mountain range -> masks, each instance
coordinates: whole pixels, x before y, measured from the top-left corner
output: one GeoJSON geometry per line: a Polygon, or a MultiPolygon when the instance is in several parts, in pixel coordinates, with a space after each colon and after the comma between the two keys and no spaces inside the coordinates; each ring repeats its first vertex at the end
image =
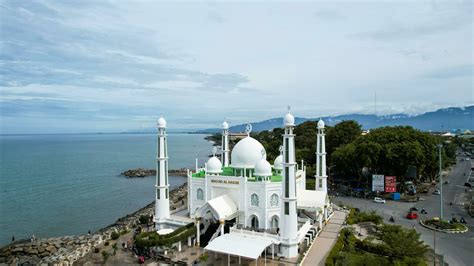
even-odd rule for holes
{"type": "MultiPolygon", "coordinates": [[[[351,114],[332,116],[321,117],[327,125],[334,125],[345,120],[354,120],[361,124],[364,129],[369,129],[386,126],[407,125],[423,131],[445,131],[461,129],[474,129],[474,105],[461,108],[457,107],[452,107],[440,109],[434,111],[412,116],[405,114],[396,114],[380,116],[369,114],[351,114]]],[[[278,127],[282,127],[283,123],[283,118],[273,118],[267,120],[251,123],[253,131],[259,131],[270,130],[278,127]]],[[[307,121],[314,121],[319,120],[319,117],[315,118],[310,118],[296,117],[294,122],[298,125],[307,121]]],[[[230,132],[241,132],[245,131],[246,124],[231,126],[229,129],[230,132]]],[[[210,128],[194,132],[197,133],[216,133],[222,130],[219,128],[210,128]]]]}

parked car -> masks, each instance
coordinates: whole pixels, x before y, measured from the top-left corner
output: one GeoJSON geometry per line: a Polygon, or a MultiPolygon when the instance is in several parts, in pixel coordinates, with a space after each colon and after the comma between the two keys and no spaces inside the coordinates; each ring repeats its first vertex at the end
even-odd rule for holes
{"type": "Polygon", "coordinates": [[[439,189],[436,189],[433,193],[433,194],[438,195],[442,194],[441,193],[439,189]]]}
{"type": "Polygon", "coordinates": [[[417,219],[418,217],[417,213],[413,212],[409,212],[406,217],[408,219],[417,219]]]}
{"type": "Polygon", "coordinates": [[[375,197],[374,200],[375,203],[383,203],[381,204],[386,203],[385,199],[383,199],[379,197],[375,197]]]}
{"type": "Polygon", "coordinates": [[[468,182],[464,183],[464,186],[471,188],[473,186],[469,183],[468,182]]]}
{"type": "Polygon", "coordinates": [[[410,212],[416,212],[419,210],[415,207],[411,207],[410,210],[410,212]]]}

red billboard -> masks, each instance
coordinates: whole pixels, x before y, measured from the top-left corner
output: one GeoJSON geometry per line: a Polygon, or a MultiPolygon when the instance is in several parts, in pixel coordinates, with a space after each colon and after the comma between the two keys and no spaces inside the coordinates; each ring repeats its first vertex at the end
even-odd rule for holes
{"type": "Polygon", "coordinates": [[[385,176],[385,192],[396,192],[396,176],[385,176]]]}

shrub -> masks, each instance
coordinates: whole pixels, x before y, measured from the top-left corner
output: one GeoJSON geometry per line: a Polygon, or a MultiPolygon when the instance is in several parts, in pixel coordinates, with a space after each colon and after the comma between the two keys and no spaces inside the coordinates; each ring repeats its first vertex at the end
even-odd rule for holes
{"type": "Polygon", "coordinates": [[[106,246],[109,246],[110,242],[109,244],[109,241],[107,241],[103,244],[106,246]]]}
{"type": "Polygon", "coordinates": [[[384,221],[383,220],[381,216],[377,215],[375,211],[365,212],[361,212],[357,209],[351,209],[349,214],[347,218],[347,223],[350,224],[355,224],[363,222],[372,222],[376,224],[380,224],[384,221]]]}
{"type": "Polygon", "coordinates": [[[101,250],[97,247],[94,248],[94,253],[99,253],[100,251],[101,250]]]}
{"type": "Polygon", "coordinates": [[[148,224],[150,217],[149,215],[141,215],[139,218],[139,220],[140,224],[145,225],[143,224],[148,224]]]}
{"type": "Polygon", "coordinates": [[[111,239],[113,240],[117,240],[120,236],[120,234],[116,232],[112,232],[111,235],[111,239]]]}

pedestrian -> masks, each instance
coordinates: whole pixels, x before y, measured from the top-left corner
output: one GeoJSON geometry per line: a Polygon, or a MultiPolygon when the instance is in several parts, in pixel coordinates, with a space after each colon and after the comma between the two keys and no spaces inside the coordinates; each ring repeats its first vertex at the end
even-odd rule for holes
{"type": "Polygon", "coordinates": [[[15,241],[15,237],[13,236],[12,235],[11,241],[14,242],[15,241]]]}
{"type": "Polygon", "coordinates": [[[89,229],[88,231],[88,235],[90,236],[91,235],[91,231],[89,229]]]}
{"type": "Polygon", "coordinates": [[[184,200],[181,201],[181,202],[184,207],[184,200]]]}

